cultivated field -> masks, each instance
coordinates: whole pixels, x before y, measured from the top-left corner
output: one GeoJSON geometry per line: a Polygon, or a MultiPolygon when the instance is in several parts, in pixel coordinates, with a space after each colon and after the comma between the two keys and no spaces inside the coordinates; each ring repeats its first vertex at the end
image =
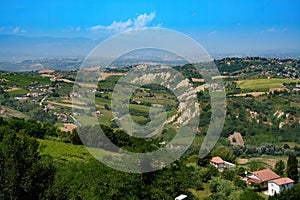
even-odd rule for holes
{"type": "Polygon", "coordinates": [[[237,82],[237,86],[241,88],[242,90],[247,91],[268,92],[270,89],[271,88],[284,88],[283,83],[286,83],[299,82],[299,80],[286,79],[274,78],[272,79],[252,79],[248,80],[236,81],[237,82]]]}

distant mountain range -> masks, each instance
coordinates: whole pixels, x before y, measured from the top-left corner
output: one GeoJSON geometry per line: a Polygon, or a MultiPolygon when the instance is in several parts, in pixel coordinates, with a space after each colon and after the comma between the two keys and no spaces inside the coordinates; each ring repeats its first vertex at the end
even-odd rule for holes
{"type": "Polygon", "coordinates": [[[105,38],[95,40],[88,38],[72,38],[48,37],[29,37],[25,36],[15,35],[0,34],[0,60],[12,60],[29,59],[45,57],[72,57],[70,58],[84,57],[100,42],[105,38]]]}
{"type": "Polygon", "coordinates": [[[0,62],[0,70],[3,71],[13,71],[17,72],[24,71],[37,71],[43,69],[65,70],[74,70],[79,69],[82,62],[82,59],[60,58],[50,58],[46,59],[38,59],[30,60],[32,59],[22,61],[20,62],[12,62],[6,61],[0,62]]]}
{"type": "MultiPolygon", "coordinates": [[[[81,37],[71,38],[55,37],[45,36],[33,37],[17,35],[0,34],[0,70],[11,71],[29,71],[41,68],[42,69],[48,68],[66,70],[78,69],[83,59],[88,55],[91,50],[108,37],[108,36],[96,39],[81,37]]],[[[289,58],[300,59],[300,50],[283,51],[277,50],[271,50],[267,51],[263,51],[230,53],[224,53],[220,52],[216,53],[211,51],[209,52],[214,59],[218,59],[226,57],[251,57],[256,56],[272,58],[289,58]]],[[[155,54],[151,55],[147,54],[137,54],[118,61],[118,65],[126,65],[133,62],[139,63],[144,62],[155,64],[162,64],[157,58],[155,54]]],[[[163,60],[163,64],[174,65],[175,64],[184,64],[182,63],[178,63],[178,59],[174,59],[172,60],[170,56],[164,56],[163,60]]]]}

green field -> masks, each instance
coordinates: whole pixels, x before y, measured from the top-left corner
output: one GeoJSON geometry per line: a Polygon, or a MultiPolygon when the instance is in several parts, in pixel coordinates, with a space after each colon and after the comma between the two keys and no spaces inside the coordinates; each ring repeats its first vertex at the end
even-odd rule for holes
{"type": "Polygon", "coordinates": [[[18,89],[9,91],[8,92],[11,97],[14,97],[22,95],[27,94],[28,90],[21,88],[18,89]]]}
{"type": "Polygon", "coordinates": [[[237,86],[239,87],[246,92],[253,91],[261,92],[265,92],[269,91],[270,88],[284,88],[283,83],[286,83],[299,82],[299,80],[286,79],[274,78],[272,79],[252,79],[248,80],[236,81],[237,82],[237,86]]]}
{"type": "Polygon", "coordinates": [[[50,155],[55,160],[74,161],[85,161],[89,159],[94,158],[93,157],[84,146],[80,145],[75,145],[68,143],[64,143],[59,141],[45,140],[38,139],[42,148],[41,149],[41,155],[50,155]]]}
{"type": "Polygon", "coordinates": [[[15,117],[19,118],[30,119],[30,116],[27,115],[19,111],[6,107],[2,106],[2,109],[5,109],[6,111],[5,113],[0,115],[0,117],[7,118],[15,117]]]}
{"type": "Polygon", "coordinates": [[[27,86],[31,85],[35,80],[36,83],[37,81],[39,85],[44,84],[50,84],[51,82],[49,78],[39,77],[40,76],[23,75],[0,75],[0,79],[2,78],[8,80],[7,84],[12,85],[27,86]]]}

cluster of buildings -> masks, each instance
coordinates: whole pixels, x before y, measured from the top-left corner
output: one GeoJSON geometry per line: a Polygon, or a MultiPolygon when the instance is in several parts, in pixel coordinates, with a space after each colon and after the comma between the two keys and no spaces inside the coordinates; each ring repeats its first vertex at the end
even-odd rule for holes
{"type": "Polygon", "coordinates": [[[269,169],[265,169],[257,171],[256,171],[247,176],[247,181],[249,184],[254,183],[260,184],[264,186],[268,186],[268,191],[265,193],[267,194],[271,196],[272,196],[276,193],[279,193],[284,190],[292,188],[294,184],[294,182],[292,179],[288,178],[283,178],[276,174],[276,173],[269,169]]]}
{"type": "MultiPolygon", "coordinates": [[[[292,179],[288,178],[283,178],[276,174],[276,173],[269,169],[265,169],[257,171],[251,173],[247,175],[246,179],[243,179],[249,184],[260,184],[263,186],[268,186],[268,190],[264,193],[271,196],[272,196],[276,193],[279,193],[284,190],[292,188],[294,186],[294,182],[292,179]]],[[[229,169],[234,169],[235,167],[236,166],[232,163],[223,160],[222,158],[218,157],[213,157],[210,162],[210,164],[214,166],[221,172],[226,168],[229,169]]]]}

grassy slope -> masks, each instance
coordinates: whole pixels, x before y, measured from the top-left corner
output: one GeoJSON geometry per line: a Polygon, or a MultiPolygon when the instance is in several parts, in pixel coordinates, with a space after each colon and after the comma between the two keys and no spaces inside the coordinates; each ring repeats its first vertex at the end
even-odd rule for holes
{"type": "Polygon", "coordinates": [[[6,76],[0,75],[0,78],[3,78],[9,80],[8,84],[10,84],[15,85],[13,84],[20,85],[28,86],[34,81],[38,81],[40,85],[41,84],[50,84],[51,82],[49,78],[45,78],[37,76],[18,75],[4,75],[6,76]]]}
{"type": "Polygon", "coordinates": [[[30,119],[31,117],[19,111],[6,107],[2,106],[2,109],[5,109],[6,111],[5,113],[0,115],[0,117],[8,118],[15,117],[27,119],[30,119]]]}
{"type": "Polygon", "coordinates": [[[84,146],[80,145],[75,145],[68,143],[58,142],[60,141],[44,140],[38,139],[42,147],[41,154],[42,155],[50,155],[55,160],[75,161],[85,161],[89,159],[94,158],[93,157],[84,146]]]}
{"type": "Polygon", "coordinates": [[[249,91],[253,90],[254,91],[259,91],[263,92],[267,91],[271,88],[284,88],[283,83],[299,82],[298,81],[300,80],[282,79],[278,78],[275,78],[271,79],[252,79],[248,80],[236,81],[237,82],[237,86],[241,88],[242,90],[249,91]]]}
{"type": "Polygon", "coordinates": [[[22,88],[18,88],[20,89],[17,89],[9,91],[8,92],[11,97],[14,97],[22,95],[27,94],[28,90],[22,88]]]}

